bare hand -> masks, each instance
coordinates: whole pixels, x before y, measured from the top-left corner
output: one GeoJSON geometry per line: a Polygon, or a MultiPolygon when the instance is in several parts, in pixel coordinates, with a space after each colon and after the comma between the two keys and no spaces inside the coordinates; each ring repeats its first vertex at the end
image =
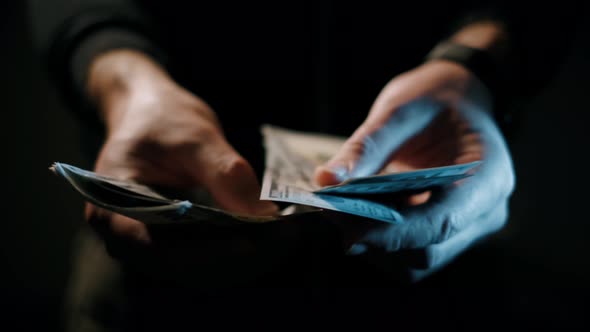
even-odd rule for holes
{"type": "MultiPolygon", "coordinates": [[[[250,215],[271,215],[277,213],[277,207],[272,203],[259,200],[260,188],[252,167],[227,143],[214,113],[206,103],[178,85],[154,62],[144,55],[131,51],[113,51],[98,57],[91,68],[89,84],[90,94],[96,99],[108,131],[106,141],[100,152],[95,168],[97,173],[147,184],[181,188],[205,187],[221,208],[250,215]]],[[[227,231],[213,241],[213,233],[178,228],[154,231],[139,221],[87,204],[86,215],[88,220],[112,248],[120,248],[111,252],[117,255],[126,255],[125,248],[137,247],[148,248],[153,254],[162,257],[162,261],[181,255],[185,263],[190,264],[203,259],[214,260],[215,255],[220,253],[241,255],[252,254],[252,244],[240,234],[231,234],[227,231]],[[191,232],[200,232],[199,236],[191,237],[191,232]]]]}

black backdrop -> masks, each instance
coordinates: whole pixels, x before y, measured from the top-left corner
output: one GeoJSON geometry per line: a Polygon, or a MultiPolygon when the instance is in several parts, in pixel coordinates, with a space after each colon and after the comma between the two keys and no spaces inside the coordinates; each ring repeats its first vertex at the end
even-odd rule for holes
{"type": "MultiPolygon", "coordinates": [[[[453,326],[461,327],[475,321],[518,324],[524,327],[587,327],[590,323],[585,315],[588,311],[590,272],[590,241],[585,240],[589,235],[587,156],[590,139],[588,96],[590,87],[590,24],[583,23],[571,53],[563,64],[561,72],[539,96],[524,105],[517,106],[524,112],[523,122],[510,142],[517,173],[517,189],[513,197],[510,221],[507,227],[483,245],[463,255],[434,279],[426,281],[424,289],[416,299],[434,307],[440,305],[455,307],[456,316],[443,318],[453,326]]],[[[3,214],[0,238],[0,328],[11,326],[7,331],[31,330],[60,331],[60,312],[68,274],[71,242],[82,217],[82,201],[50,174],[47,168],[53,160],[65,161],[86,167],[91,167],[81,156],[79,141],[80,127],[59,101],[32,48],[25,5],[19,1],[12,5],[1,3],[0,39],[3,45],[0,54],[0,99],[2,107],[2,138],[3,214]]]]}

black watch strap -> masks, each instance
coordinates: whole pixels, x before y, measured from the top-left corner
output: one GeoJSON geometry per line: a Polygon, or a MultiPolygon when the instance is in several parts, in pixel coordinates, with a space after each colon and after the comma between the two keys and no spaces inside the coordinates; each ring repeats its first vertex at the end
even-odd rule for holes
{"type": "Polygon", "coordinates": [[[507,68],[511,67],[505,61],[501,60],[485,50],[470,47],[449,41],[443,41],[436,46],[426,57],[426,61],[438,59],[446,60],[458,63],[462,65],[469,70],[487,87],[494,102],[493,112],[496,119],[505,134],[507,135],[514,131],[517,126],[518,118],[507,106],[507,99],[512,88],[508,75],[512,75],[507,68]]]}
{"type": "Polygon", "coordinates": [[[497,63],[489,52],[479,49],[470,47],[449,41],[445,41],[438,44],[426,57],[426,61],[438,59],[446,60],[458,63],[462,65],[472,72],[489,90],[494,97],[497,97],[500,92],[501,86],[501,75],[497,63]]]}

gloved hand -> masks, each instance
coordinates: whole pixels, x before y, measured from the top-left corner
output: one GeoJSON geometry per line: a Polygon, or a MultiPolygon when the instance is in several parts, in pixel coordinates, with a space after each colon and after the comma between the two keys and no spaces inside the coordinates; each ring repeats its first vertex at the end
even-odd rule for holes
{"type": "Polygon", "coordinates": [[[316,181],[322,185],[331,185],[351,177],[365,176],[381,172],[401,171],[463,163],[479,160],[483,162],[472,176],[443,189],[410,195],[400,210],[405,222],[398,225],[376,224],[357,232],[350,244],[349,255],[362,255],[372,258],[380,257],[380,262],[387,268],[388,256],[411,253],[408,265],[413,279],[418,279],[443,266],[479,239],[501,228],[507,220],[509,198],[516,183],[510,155],[502,135],[492,118],[488,91],[468,70],[458,64],[435,59],[395,78],[386,85],[376,100],[366,120],[352,135],[334,158],[316,170],[316,181]]]}

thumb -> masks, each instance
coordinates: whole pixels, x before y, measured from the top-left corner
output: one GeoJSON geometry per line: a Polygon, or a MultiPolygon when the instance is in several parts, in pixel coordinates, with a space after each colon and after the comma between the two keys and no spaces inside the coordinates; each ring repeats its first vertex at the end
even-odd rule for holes
{"type": "Polygon", "coordinates": [[[316,168],[314,177],[316,182],[321,186],[334,185],[339,183],[347,179],[365,150],[366,150],[364,137],[369,137],[369,126],[366,121],[353,133],[353,135],[349,138],[348,138],[338,152],[326,163],[316,168]]]}
{"type": "Polygon", "coordinates": [[[318,167],[315,173],[315,181],[322,186],[336,184],[350,178],[369,176],[378,172],[388,161],[391,155],[405,142],[426,128],[443,108],[438,103],[426,98],[421,98],[406,104],[391,112],[389,116],[369,116],[364,122],[344,144],[335,156],[325,164],[318,167]]]}
{"type": "Polygon", "coordinates": [[[195,157],[197,167],[190,170],[191,174],[198,183],[206,187],[220,207],[229,211],[254,215],[275,215],[278,211],[278,207],[273,203],[259,199],[261,189],[253,169],[247,161],[235,151],[223,137],[217,137],[198,150],[195,157]]]}

